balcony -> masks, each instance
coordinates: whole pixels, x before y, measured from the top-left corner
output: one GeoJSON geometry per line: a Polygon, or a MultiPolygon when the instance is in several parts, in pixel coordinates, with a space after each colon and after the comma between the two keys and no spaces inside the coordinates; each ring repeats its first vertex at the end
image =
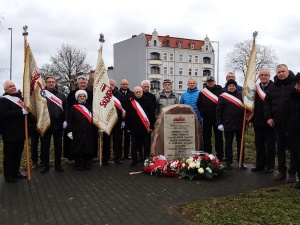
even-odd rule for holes
{"type": "Polygon", "coordinates": [[[149,65],[162,65],[162,60],[158,59],[150,59],[149,61],[149,65]]]}
{"type": "Polygon", "coordinates": [[[149,74],[148,77],[149,80],[162,80],[163,79],[163,75],[159,74],[149,74]]]}
{"type": "Polygon", "coordinates": [[[213,69],[213,65],[211,64],[203,63],[205,64],[202,64],[203,69],[213,69]]]}

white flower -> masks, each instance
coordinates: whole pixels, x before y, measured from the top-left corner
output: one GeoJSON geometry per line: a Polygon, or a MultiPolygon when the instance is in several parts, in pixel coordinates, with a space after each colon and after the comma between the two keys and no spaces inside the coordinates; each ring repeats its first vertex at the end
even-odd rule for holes
{"type": "Polygon", "coordinates": [[[201,166],[198,170],[199,175],[200,174],[203,174],[204,172],[204,170],[201,166]]]}
{"type": "Polygon", "coordinates": [[[207,167],[206,169],[209,173],[213,173],[212,172],[211,168],[207,167]]]}
{"type": "Polygon", "coordinates": [[[195,168],[196,164],[197,163],[191,162],[189,165],[190,168],[195,168]]]}
{"type": "Polygon", "coordinates": [[[208,155],[211,160],[215,159],[215,156],[211,154],[208,155]]]}
{"type": "Polygon", "coordinates": [[[200,162],[198,160],[195,164],[196,169],[197,168],[200,168],[200,162]]]}
{"type": "Polygon", "coordinates": [[[182,168],[185,168],[186,164],[184,163],[182,163],[182,168]]]}

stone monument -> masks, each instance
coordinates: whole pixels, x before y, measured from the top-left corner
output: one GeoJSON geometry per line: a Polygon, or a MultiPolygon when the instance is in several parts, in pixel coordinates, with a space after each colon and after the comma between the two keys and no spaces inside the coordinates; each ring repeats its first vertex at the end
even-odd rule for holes
{"type": "Polygon", "coordinates": [[[190,157],[192,155],[191,152],[199,149],[201,132],[200,129],[200,125],[198,121],[197,116],[192,107],[184,104],[176,104],[174,105],[168,106],[162,109],[159,115],[155,124],[154,134],[153,138],[153,142],[151,146],[151,155],[153,156],[164,155],[167,159],[184,158],[190,157]]]}

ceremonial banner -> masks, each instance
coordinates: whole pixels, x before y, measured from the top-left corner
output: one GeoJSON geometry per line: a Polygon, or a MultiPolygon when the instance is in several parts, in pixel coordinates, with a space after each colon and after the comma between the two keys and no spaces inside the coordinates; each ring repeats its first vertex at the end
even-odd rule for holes
{"type": "Polygon", "coordinates": [[[23,89],[24,103],[25,107],[32,115],[37,121],[37,130],[42,137],[46,131],[50,126],[50,119],[48,110],[46,97],[44,91],[45,83],[40,74],[34,58],[29,45],[27,45],[25,52],[25,63],[23,81],[23,89]]]}
{"type": "Polygon", "coordinates": [[[116,109],[114,103],[112,91],[110,87],[109,80],[102,56],[102,47],[98,51],[98,59],[96,68],[94,76],[93,101],[93,123],[101,130],[110,136],[111,131],[118,119],[116,109]]]}
{"type": "Polygon", "coordinates": [[[256,90],[256,76],[255,78],[256,72],[256,53],[255,36],[253,40],[252,48],[248,62],[248,65],[246,75],[244,80],[243,93],[242,91],[243,96],[243,100],[244,106],[248,111],[247,116],[247,120],[249,120],[252,118],[254,110],[254,98],[256,90]]]}

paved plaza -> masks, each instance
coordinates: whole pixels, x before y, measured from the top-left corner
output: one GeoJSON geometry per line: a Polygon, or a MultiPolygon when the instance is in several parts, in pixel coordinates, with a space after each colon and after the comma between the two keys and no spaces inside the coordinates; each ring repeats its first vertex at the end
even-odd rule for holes
{"type": "Polygon", "coordinates": [[[39,174],[40,169],[32,171],[30,183],[27,179],[18,179],[17,183],[6,183],[2,173],[0,179],[0,223],[4,225],[24,225],[47,224],[94,225],[92,224],[109,225],[178,225],[189,224],[171,209],[172,205],[199,200],[206,198],[223,196],[243,192],[285,183],[273,181],[274,174],[266,174],[262,172],[250,172],[251,165],[248,165],[248,170],[239,171],[236,167],[222,177],[212,181],[191,181],[184,179],[157,177],[142,173],[132,175],[128,173],[142,170],[142,162],[135,167],[129,167],[130,161],[126,160],[120,166],[112,163],[106,166],[99,167],[98,163],[94,162],[90,171],[77,171],[73,165],[64,165],[65,172],[61,173],[56,172],[52,166],[48,174],[39,174]]]}

